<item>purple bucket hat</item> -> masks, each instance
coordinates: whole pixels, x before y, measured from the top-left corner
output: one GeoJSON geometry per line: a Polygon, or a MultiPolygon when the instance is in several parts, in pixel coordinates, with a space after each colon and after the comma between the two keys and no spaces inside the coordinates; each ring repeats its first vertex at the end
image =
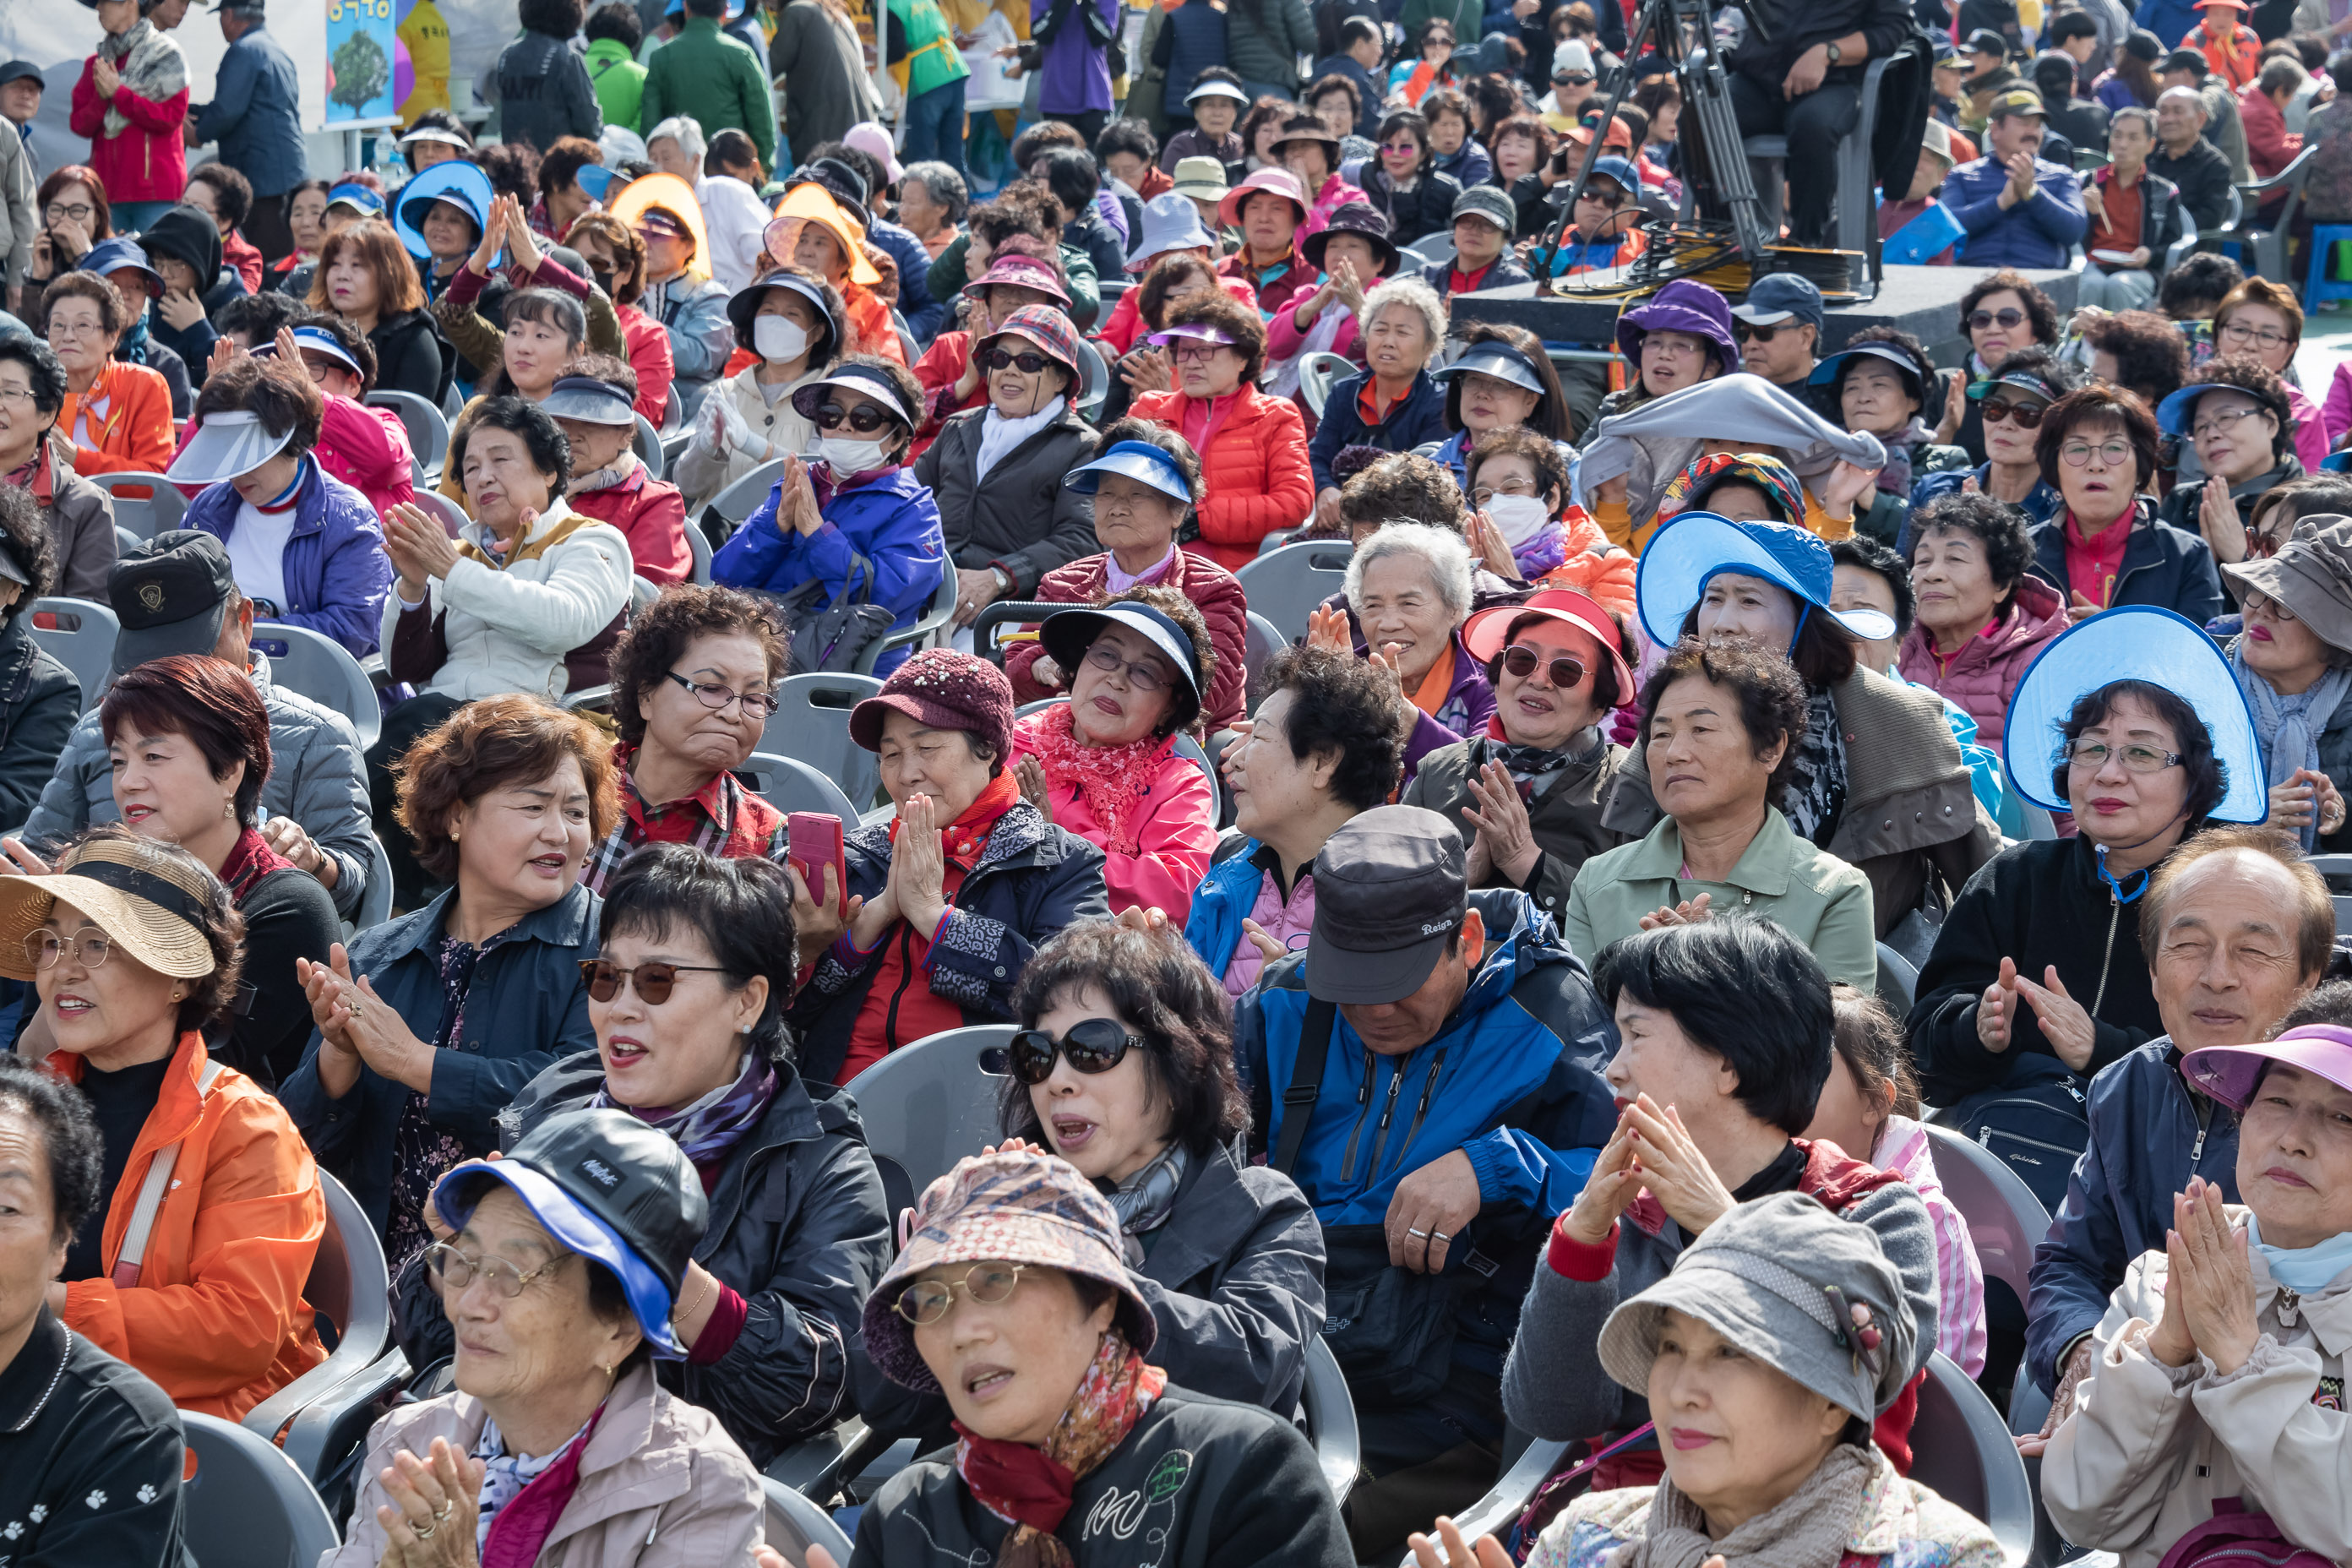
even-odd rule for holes
{"type": "Polygon", "coordinates": [[[1724,296],[1711,287],[1690,280],[1677,280],[1667,284],[1647,301],[1620,315],[1615,337],[1620,350],[1628,360],[1638,363],[1641,342],[1651,330],[1678,331],[1700,336],[1717,347],[1720,370],[1727,373],[1739,367],[1740,356],[1733,336],[1731,311],[1724,296]]]}
{"type": "Polygon", "coordinates": [[[912,1326],[895,1309],[899,1292],[918,1276],[936,1267],[992,1260],[1049,1268],[1109,1286],[1119,1294],[1118,1324],[1136,1353],[1148,1356],[1157,1338],[1156,1320],[1124,1267],[1118,1219],[1110,1205],[1074,1166],[1055,1156],[1034,1152],[1004,1152],[964,1158],[926,1189],[914,1209],[912,1235],[864,1305],[861,1330],[866,1352],[885,1376],[917,1392],[942,1392],[914,1344],[912,1326]]]}
{"type": "Polygon", "coordinates": [[[2189,1084],[2232,1110],[2242,1113],[2248,1107],[2266,1064],[2276,1063],[2315,1075],[2345,1089],[2352,1089],[2352,1029],[2328,1025],[2309,1025],[2290,1029],[2270,1041],[2241,1047],[2212,1047],[2189,1052],[2179,1068],[2189,1084]]]}

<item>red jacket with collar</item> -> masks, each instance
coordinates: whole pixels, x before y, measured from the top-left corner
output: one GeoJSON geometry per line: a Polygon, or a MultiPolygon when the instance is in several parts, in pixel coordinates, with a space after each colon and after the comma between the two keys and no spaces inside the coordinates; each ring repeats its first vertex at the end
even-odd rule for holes
{"type": "Polygon", "coordinates": [[[100,176],[110,202],[177,202],[184,188],[186,167],[183,128],[187,117],[191,93],[185,87],[172,98],[159,102],[142,98],[121,86],[110,100],[100,97],[93,81],[97,54],[87,57],[82,72],[72,90],[68,128],[91,142],[90,168],[100,176]],[[108,108],[118,110],[129,123],[120,135],[110,138],[102,135],[108,108]]]}
{"type": "Polygon", "coordinates": [[[2278,174],[2303,150],[2305,136],[2287,132],[2281,109],[2261,89],[2259,82],[2251,82],[2238,92],[2238,104],[2247,146],[2248,160],[2257,178],[2267,179],[2278,174]]]}
{"type": "MultiPolygon", "coordinates": [[[[1236,723],[1244,715],[1246,668],[1247,613],[1245,593],[1233,574],[1205,555],[1181,549],[1160,585],[1171,588],[1193,603],[1207,625],[1217,662],[1202,706],[1201,730],[1211,733],[1236,723]]],[[[1074,560],[1045,574],[1037,585],[1034,599],[1053,603],[1092,604],[1107,593],[1108,554],[1100,553],[1074,560]]],[[[1017,701],[1024,704],[1066,695],[1066,686],[1047,689],[1034,679],[1031,670],[1044,649],[1034,638],[1010,644],[1003,664],[1017,701]]]]}
{"type": "MultiPolygon", "coordinates": [[[[1266,532],[1298,524],[1308,516],[1315,497],[1303,418],[1297,405],[1246,384],[1239,389],[1201,450],[1204,492],[1195,510],[1201,537],[1185,547],[1234,572],[1255,558],[1266,532]]],[[[1130,414],[1184,434],[1184,417],[1193,400],[1180,391],[1139,395],[1131,405],[1130,414]]]]}
{"type": "Polygon", "coordinates": [[[629,543],[635,574],[660,585],[684,581],[692,572],[692,556],[683,531],[687,525],[683,498],[678,487],[653,479],[641,462],[631,478],[614,486],[594,490],[570,490],[563,499],[573,510],[618,528],[629,543]]]}

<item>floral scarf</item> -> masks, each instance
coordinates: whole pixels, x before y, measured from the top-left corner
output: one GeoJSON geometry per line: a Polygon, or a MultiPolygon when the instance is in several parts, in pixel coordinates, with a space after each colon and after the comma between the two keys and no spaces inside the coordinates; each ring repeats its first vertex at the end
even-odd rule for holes
{"type": "MultiPolygon", "coordinates": [[[[121,35],[104,37],[96,51],[121,73],[122,89],[147,101],[161,104],[188,90],[184,57],[178,46],[144,17],[121,35]]],[[[102,137],[109,140],[121,136],[131,122],[110,99],[103,119],[102,137]]]]}
{"type": "MultiPolygon", "coordinates": [[[[725,1154],[760,1122],[776,1089],[776,1076],[770,1063],[753,1050],[747,1050],[741,1069],[734,1079],[676,1110],[648,1107],[623,1107],[658,1131],[669,1135],[697,1167],[725,1154]]],[[[590,1100],[588,1109],[606,1109],[616,1105],[604,1087],[590,1100]]]]}
{"type": "Polygon", "coordinates": [[[1835,705],[1827,688],[1811,691],[1807,725],[1799,741],[1782,809],[1795,833],[1818,846],[1832,836],[1843,814],[1847,790],[1847,761],[1835,705]]]}
{"type": "Polygon", "coordinates": [[[1710,1558],[1721,1556],[1727,1568],[1817,1568],[1840,1563],[1866,1507],[1877,1467],[1869,1449],[1841,1443],[1789,1498],[1719,1538],[1709,1538],[1702,1510],[1667,1479],[1658,1482],[1643,1536],[1612,1555],[1612,1568],[1699,1568],[1710,1558]]]}
{"type": "Polygon", "coordinates": [[[1013,1527],[998,1551],[995,1568],[1073,1568],[1069,1547],[1055,1534],[1072,1506],[1076,1482],[1109,1458],[1166,1387],[1166,1374],[1132,1350],[1116,1327],[1104,1332],[1099,1348],[1060,1420],[1043,1447],[978,1437],[958,1422],[957,1471],[978,1502],[1013,1527]]]}
{"type": "Polygon", "coordinates": [[[1073,788],[1104,825],[1103,848],[1113,854],[1134,855],[1139,847],[1139,827],[1142,814],[1136,808],[1148,794],[1160,763],[1173,746],[1173,739],[1149,736],[1116,748],[1080,744],[1075,734],[1073,708],[1061,702],[1042,713],[1033,739],[1050,784],[1073,788]]]}

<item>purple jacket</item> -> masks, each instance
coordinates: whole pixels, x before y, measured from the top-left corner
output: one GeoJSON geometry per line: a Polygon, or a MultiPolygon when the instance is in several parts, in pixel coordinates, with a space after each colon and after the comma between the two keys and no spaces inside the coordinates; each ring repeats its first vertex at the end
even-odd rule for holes
{"type": "Polygon", "coordinates": [[[1454,674],[1437,719],[1420,711],[1405,751],[1402,783],[1411,783],[1421,759],[1431,752],[1469,739],[1486,735],[1497,709],[1496,699],[1482,666],[1463,646],[1457,630],[1453,638],[1454,674]]]}
{"type": "MultiPolygon", "coordinates": [[[[1052,41],[1044,47],[1041,64],[1040,110],[1047,115],[1111,110],[1113,103],[1108,47],[1097,47],[1087,35],[1085,16],[1076,8],[1092,5],[1116,42],[1119,20],[1118,0],[1069,0],[1074,9],[1052,41]]],[[[1031,0],[1033,32],[1043,27],[1054,7],[1055,0],[1031,0]]]]}
{"type": "MultiPolygon", "coordinates": [[[[304,480],[296,503],[297,519],[283,552],[282,569],[289,603],[279,607],[278,621],[312,629],[341,644],[358,659],[377,651],[381,605],[395,576],[374,510],[362,493],[325,473],[313,457],[304,458],[304,480]]],[[[242,500],[230,481],[208,485],[189,504],[182,527],[205,531],[226,542],[234,531],[242,500]]]]}

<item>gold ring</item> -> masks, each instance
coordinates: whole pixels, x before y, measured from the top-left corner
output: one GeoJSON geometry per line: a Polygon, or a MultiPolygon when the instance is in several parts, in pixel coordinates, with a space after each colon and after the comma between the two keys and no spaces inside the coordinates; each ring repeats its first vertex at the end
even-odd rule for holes
{"type": "Polygon", "coordinates": [[[362,1015],[362,1003],[355,992],[346,1002],[352,1022],[358,1022],[362,1015]]]}

